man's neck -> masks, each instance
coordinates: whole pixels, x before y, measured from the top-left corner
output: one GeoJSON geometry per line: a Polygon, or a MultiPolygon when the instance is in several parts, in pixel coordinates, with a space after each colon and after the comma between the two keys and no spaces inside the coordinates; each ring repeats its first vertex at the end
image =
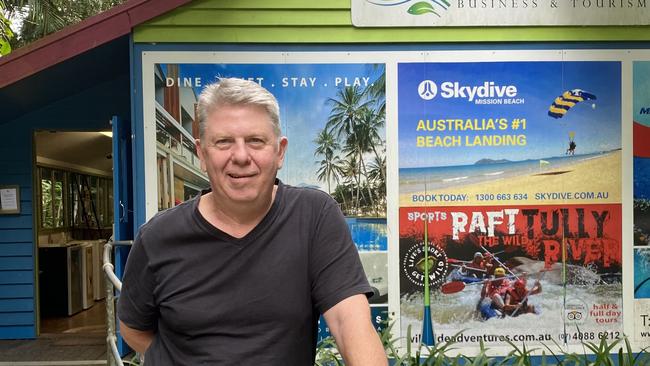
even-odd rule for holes
{"type": "Polygon", "coordinates": [[[210,192],[200,197],[199,210],[205,219],[214,226],[224,232],[236,238],[241,238],[245,236],[255,228],[262,220],[266,215],[272,206],[278,186],[274,186],[269,199],[249,204],[233,203],[228,203],[218,200],[214,193],[210,192]]]}

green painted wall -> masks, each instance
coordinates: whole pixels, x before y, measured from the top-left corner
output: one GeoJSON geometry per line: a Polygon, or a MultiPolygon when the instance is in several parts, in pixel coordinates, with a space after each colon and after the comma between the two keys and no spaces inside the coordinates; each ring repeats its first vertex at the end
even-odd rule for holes
{"type": "Polygon", "coordinates": [[[579,41],[650,41],[650,26],[550,27],[507,27],[409,28],[355,28],[351,22],[350,0],[196,0],[191,3],[139,26],[134,29],[134,41],[140,43],[166,42],[183,43],[209,42],[214,43],[408,43],[431,42],[492,42],[579,41]]]}

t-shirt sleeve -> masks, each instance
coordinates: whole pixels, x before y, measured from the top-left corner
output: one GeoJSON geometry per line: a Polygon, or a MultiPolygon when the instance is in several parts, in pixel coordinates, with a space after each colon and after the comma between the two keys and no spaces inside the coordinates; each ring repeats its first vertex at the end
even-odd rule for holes
{"type": "Polygon", "coordinates": [[[317,309],[323,313],[341,301],[351,296],[359,294],[372,295],[372,290],[369,285],[361,263],[357,249],[352,240],[348,226],[343,215],[335,201],[329,199],[322,210],[317,223],[310,253],[310,273],[312,281],[312,298],[317,309]]]}
{"type": "Polygon", "coordinates": [[[117,315],[120,320],[130,327],[139,330],[155,330],[157,323],[157,310],[154,299],[155,279],[151,269],[150,262],[145,248],[143,231],[141,228],[131,249],[128,257],[122,282],[122,288],[118,302],[118,309],[117,315]]]}

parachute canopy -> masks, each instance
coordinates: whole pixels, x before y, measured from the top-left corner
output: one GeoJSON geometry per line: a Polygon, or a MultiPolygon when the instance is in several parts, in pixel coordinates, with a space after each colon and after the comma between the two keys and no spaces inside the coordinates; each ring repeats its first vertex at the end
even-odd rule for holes
{"type": "Polygon", "coordinates": [[[561,95],[556,98],[549,108],[548,115],[556,119],[561,118],[567,113],[569,109],[578,103],[587,100],[595,100],[598,98],[593,94],[580,89],[574,89],[572,90],[567,90],[561,95]]]}

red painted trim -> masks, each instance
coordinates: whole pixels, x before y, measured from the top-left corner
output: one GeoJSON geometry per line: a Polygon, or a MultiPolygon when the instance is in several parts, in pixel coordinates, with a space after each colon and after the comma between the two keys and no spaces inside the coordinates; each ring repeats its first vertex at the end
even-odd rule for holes
{"type": "Polygon", "coordinates": [[[634,120],[633,127],[633,155],[637,157],[650,158],[650,127],[639,123],[634,120]]]}
{"type": "Polygon", "coordinates": [[[131,32],[132,28],[189,2],[192,0],[130,0],[125,3],[47,36],[0,59],[0,88],[7,86],[47,68],[68,59],[127,34],[131,32]]]}

